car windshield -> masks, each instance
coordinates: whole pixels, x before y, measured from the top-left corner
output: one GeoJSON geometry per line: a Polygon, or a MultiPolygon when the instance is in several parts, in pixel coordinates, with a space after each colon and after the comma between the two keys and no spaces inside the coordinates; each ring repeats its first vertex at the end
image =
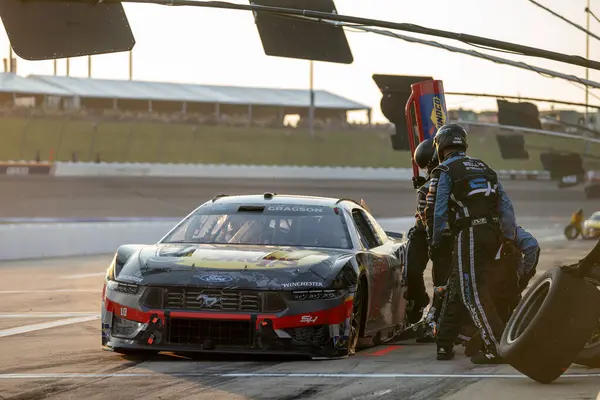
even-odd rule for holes
{"type": "Polygon", "coordinates": [[[291,205],[245,206],[237,204],[220,204],[216,203],[203,206],[183,221],[169,234],[160,243],[234,244],[239,245],[263,245],[336,248],[347,249],[351,248],[351,240],[341,211],[334,211],[334,207],[326,207],[303,205],[291,205]]]}
{"type": "Polygon", "coordinates": [[[591,217],[590,219],[593,221],[600,221],[600,213],[594,213],[591,217]]]}

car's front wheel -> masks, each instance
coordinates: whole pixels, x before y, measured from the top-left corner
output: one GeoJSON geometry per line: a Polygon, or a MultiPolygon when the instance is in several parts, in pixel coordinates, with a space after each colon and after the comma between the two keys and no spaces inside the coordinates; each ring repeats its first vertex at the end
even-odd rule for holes
{"type": "Polygon", "coordinates": [[[356,291],[353,300],[353,308],[350,320],[350,334],[348,348],[348,355],[352,355],[355,354],[359,339],[362,333],[362,330],[365,312],[364,311],[364,305],[367,298],[366,293],[366,284],[363,278],[358,280],[356,291]]]}

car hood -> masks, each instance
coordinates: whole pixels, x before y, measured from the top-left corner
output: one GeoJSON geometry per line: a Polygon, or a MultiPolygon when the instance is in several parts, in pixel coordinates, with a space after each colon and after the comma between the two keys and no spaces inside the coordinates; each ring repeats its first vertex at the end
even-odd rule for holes
{"type": "Polygon", "coordinates": [[[332,282],[343,265],[355,254],[348,250],[296,248],[292,247],[214,245],[172,245],[160,244],[143,247],[133,254],[118,273],[116,277],[118,281],[146,285],[221,287],[231,287],[251,289],[271,289],[275,290],[305,288],[325,288],[332,282]]]}
{"type": "Polygon", "coordinates": [[[589,228],[600,228],[600,221],[598,220],[593,220],[589,219],[591,220],[586,220],[584,223],[584,227],[589,228]]]}

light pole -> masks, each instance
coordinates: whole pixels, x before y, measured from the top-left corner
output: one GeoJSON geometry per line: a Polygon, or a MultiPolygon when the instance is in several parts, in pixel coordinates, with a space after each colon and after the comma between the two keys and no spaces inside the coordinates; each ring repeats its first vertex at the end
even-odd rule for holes
{"type": "Polygon", "coordinates": [[[129,80],[133,80],[133,53],[131,49],[129,52],[129,80]]]}
{"type": "Polygon", "coordinates": [[[309,131],[311,138],[314,137],[314,115],[315,99],[314,86],[313,88],[314,80],[314,61],[310,60],[309,86],[310,90],[310,96],[309,119],[309,131]]]}
{"type": "MultiPolygon", "coordinates": [[[[587,0],[586,13],[586,59],[589,60],[590,56],[590,37],[589,33],[590,27],[590,12],[591,14],[590,5],[590,0],[587,0]]],[[[589,104],[589,88],[590,87],[586,86],[585,91],[585,102],[586,106],[585,111],[585,123],[586,127],[589,127],[589,110],[588,112],[589,104]]],[[[586,80],[589,80],[589,69],[590,68],[586,67],[586,80]]]]}
{"type": "Polygon", "coordinates": [[[13,71],[13,62],[12,64],[13,56],[13,50],[12,45],[13,44],[9,43],[9,52],[8,65],[8,69],[9,73],[12,73],[16,71],[13,71]]]}

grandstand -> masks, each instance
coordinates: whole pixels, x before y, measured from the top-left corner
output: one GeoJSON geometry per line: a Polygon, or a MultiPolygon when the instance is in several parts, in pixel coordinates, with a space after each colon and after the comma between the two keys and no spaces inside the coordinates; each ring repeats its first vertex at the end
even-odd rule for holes
{"type": "Polygon", "coordinates": [[[0,104],[5,105],[9,105],[19,104],[19,99],[24,98],[34,98],[34,104],[41,104],[45,102],[47,97],[70,97],[73,95],[66,90],[46,83],[25,78],[12,73],[0,73],[0,104]]]}
{"type": "MultiPolygon", "coordinates": [[[[369,107],[324,91],[316,91],[316,114],[314,134],[305,129],[301,120],[296,128],[284,126],[284,115],[308,115],[309,90],[251,88],[151,82],[109,80],[55,76],[35,76],[23,77],[6,73],[0,75],[0,129],[3,141],[0,147],[0,160],[148,162],[224,164],[311,165],[344,165],[378,167],[410,167],[410,153],[393,151],[389,137],[394,130],[390,124],[351,124],[345,118],[347,112],[363,110],[370,114],[369,107]]],[[[552,148],[596,155],[600,151],[597,145],[587,146],[585,142],[528,134],[524,140],[531,156],[529,160],[504,160],[501,156],[494,134],[480,135],[476,128],[471,128],[469,133],[478,138],[470,143],[471,154],[485,158],[497,169],[541,169],[539,152],[552,148]]],[[[491,119],[497,112],[490,112],[491,119]]]]}
{"type": "MultiPolygon", "coordinates": [[[[35,99],[35,105],[46,105],[68,110],[84,109],[88,111],[103,112],[109,110],[121,112],[150,113],[157,115],[192,115],[206,122],[217,122],[238,121],[248,125],[259,123],[263,125],[282,126],[286,115],[296,115],[302,118],[307,116],[310,105],[310,94],[307,90],[223,86],[173,83],[82,78],[76,77],[31,75],[25,78],[9,73],[0,74],[0,88],[3,103],[14,101],[15,96],[27,96],[35,99]]],[[[371,111],[370,107],[323,90],[315,90],[315,119],[336,124],[346,124],[348,111],[365,111],[370,122],[371,111]]]]}

